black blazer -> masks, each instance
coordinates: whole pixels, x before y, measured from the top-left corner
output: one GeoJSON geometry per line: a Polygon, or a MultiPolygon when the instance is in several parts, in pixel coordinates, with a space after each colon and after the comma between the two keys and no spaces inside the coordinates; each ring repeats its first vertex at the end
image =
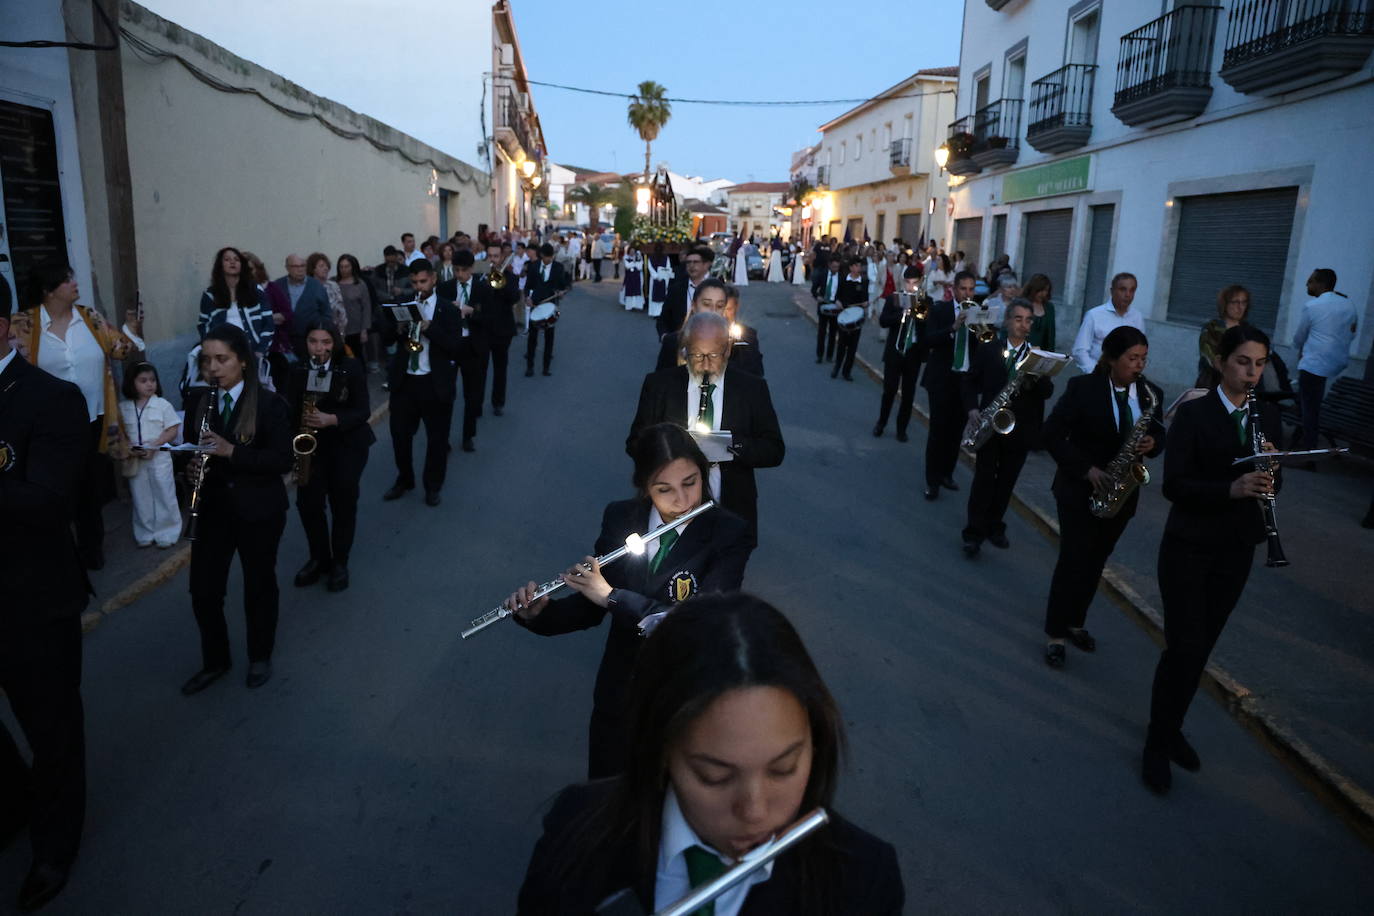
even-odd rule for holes
{"type": "MultiPolygon", "coordinates": [[[[1006,341],[1000,339],[973,352],[968,371],[962,381],[963,404],[965,411],[985,408],[1007,384],[1006,361],[1002,351],[1006,341]]],[[[1043,407],[1034,403],[1047,401],[1054,391],[1051,379],[1042,377],[1025,386],[1017,396],[1012,399],[1010,407],[1016,418],[1016,427],[1006,438],[1026,444],[1037,440],[1043,416],[1043,407]]]]}
{"type": "MultiPolygon", "coordinates": [[[[208,460],[202,492],[202,524],[214,525],[226,513],[245,521],[264,521],[287,511],[288,503],[283,476],[291,471],[294,461],[291,443],[295,431],[286,401],[276,393],[261,389],[258,396],[255,435],[249,443],[240,443],[232,432],[226,433],[217,409],[210,409],[210,429],[232,441],[235,447],[231,458],[213,457],[208,460]]],[[[216,402],[218,388],[195,388],[195,401],[185,414],[191,421],[188,435],[192,441],[200,429],[203,411],[216,402]]],[[[228,424],[230,430],[235,429],[242,407],[242,403],[234,405],[228,424]]]]}
{"type": "MultiPolygon", "coordinates": [[[[615,778],[568,787],[559,794],[543,822],[543,832],[532,853],[516,906],[519,916],[589,916],[599,904],[622,889],[631,889],[646,914],[673,901],[654,901],[655,873],[639,873],[633,837],[591,856],[592,868],[576,870],[569,880],[559,881],[557,876],[567,869],[569,855],[579,851],[573,835],[592,813],[601,809],[618,786],[615,778]]],[[[803,863],[798,857],[802,849],[829,846],[835,867],[824,879],[828,886],[810,892],[842,903],[836,916],[898,916],[904,908],[904,888],[894,847],[830,811],[830,821],[797,847],[776,858],[770,878],[752,887],[741,909],[741,916],[790,916],[804,911],[803,863]]]]}
{"type": "Polygon", "coordinates": [[[683,273],[679,273],[669,281],[660,315],[655,320],[656,329],[661,338],[669,334],[679,332],[687,316],[690,305],[688,294],[689,278],[683,273]]]}
{"type": "Polygon", "coordinates": [[[0,532],[0,632],[32,623],[76,615],[83,611],[92,592],[86,570],[78,555],[71,529],[76,489],[84,464],[90,430],[86,402],[78,387],[35,368],[16,352],[0,377],[0,532]]]}
{"type": "MultiPolygon", "coordinates": [[[[1042,444],[1056,462],[1058,468],[1051,488],[1055,495],[1064,501],[1078,501],[1086,511],[1092,495],[1092,487],[1084,477],[1093,466],[1104,470],[1120,450],[1122,443],[1114,413],[1112,388],[1106,369],[1099,369],[1090,374],[1069,379],[1064,393],[1054,407],[1043,428],[1042,444]]],[[[1164,450],[1167,431],[1159,419],[1168,405],[1164,402],[1162,389],[1145,379],[1156,406],[1149,431],[1155,442],[1154,448],[1144,456],[1153,459],[1164,450]]],[[[1139,495],[1138,489],[1128,500],[1118,517],[1129,518],[1134,514],[1139,495]]]]}
{"type": "Polygon", "coordinates": [[[913,344],[904,355],[898,350],[900,339],[899,328],[902,328],[902,318],[907,309],[903,307],[901,298],[895,294],[886,297],[883,308],[879,316],[879,326],[890,331],[885,344],[883,358],[885,366],[897,366],[903,363],[919,366],[925,357],[929,348],[926,338],[926,328],[929,318],[929,312],[925,320],[908,319],[908,324],[913,327],[913,344]]]}
{"type": "MultiPolygon", "coordinates": [[[[764,376],[763,359],[759,345],[757,331],[750,326],[742,325],[741,339],[733,343],[728,367],[741,370],[760,377],[764,376]]],[[[680,332],[676,331],[663,337],[658,355],[655,371],[672,368],[678,365],[678,356],[680,332]]]]}
{"type": "Polygon", "coordinates": [[[846,273],[842,277],[837,292],[837,301],[844,306],[865,305],[869,302],[868,285],[867,275],[862,274],[856,278],[846,273]]]}
{"type": "MultiPolygon", "coordinates": [[[[827,267],[823,269],[814,269],[811,287],[811,294],[818,302],[823,301],[828,280],[831,275],[827,267]]],[[[836,301],[839,301],[840,292],[844,285],[844,279],[848,273],[842,270],[835,276],[839,277],[836,286],[836,301]]]]}
{"type": "MultiPolygon", "coordinates": [[[[926,364],[921,385],[931,391],[936,391],[952,379],[957,382],[958,374],[953,371],[953,361],[956,311],[954,302],[940,300],[932,303],[928,311],[922,335],[926,364]]],[[[978,351],[980,343],[974,335],[970,334],[968,340],[971,370],[974,357],[978,351]]]]}
{"type": "Polygon", "coordinates": [[[537,257],[528,262],[526,269],[526,293],[532,305],[539,304],[544,300],[551,298],[557,291],[571,289],[571,279],[561,263],[556,260],[549,266],[549,277],[546,282],[542,277],[543,262],[537,257]]]}
{"type": "MultiPolygon", "coordinates": [[[[496,311],[493,293],[488,284],[474,272],[469,279],[469,305],[474,312],[465,318],[461,316],[459,285],[456,277],[436,284],[435,293],[441,299],[451,301],[460,312],[460,350],[466,348],[484,352],[488,347],[489,321],[496,311]],[[461,327],[466,327],[470,334],[462,338],[461,327]]],[[[513,315],[510,323],[513,330],[513,315]]]]}
{"type": "Polygon", "coordinates": [[[384,262],[374,268],[372,272],[372,286],[378,303],[389,303],[408,300],[413,297],[413,288],[408,269],[404,264],[398,264],[394,266],[390,284],[388,280],[388,265],[384,262]],[[393,296],[390,289],[394,285],[398,290],[398,296],[393,296]]]}
{"type": "MultiPolygon", "coordinates": [[[[1214,390],[1179,407],[1169,430],[1169,446],[1164,463],[1163,496],[1172,503],[1165,529],[1165,535],[1209,547],[1226,543],[1257,544],[1265,539],[1262,513],[1257,499],[1231,499],[1228,491],[1233,480],[1255,469],[1249,464],[1232,466],[1233,459],[1253,453],[1248,441],[1242,446],[1234,422],[1214,390]]],[[[1280,423],[1277,405],[1260,402],[1261,426],[1269,442],[1280,443],[1280,423]]]]}
{"type": "MultiPolygon", "coordinates": [[[[337,425],[315,431],[319,448],[327,450],[340,447],[367,449],[377,440],[368,422],[371,412],[366,370],[358,359],[347,357],[335,357],[331,364],[331,380],[329,393],[315,402],[319,412],[335,415],[338,419],[337,425]]],[[[294,430],[298,432],[309,369],[307,363],[299,363],[292,367],[287,384],[288,401],[294,430]]]]}
{"type": "Polygon", "coordinates": [[[517,277],[508,267],[504,272],[506,282],[500,291],[491,286],[489,273],[474,279],[471,302],[481,316],[483,331],[487,337],[510,338],[516,335],[516,326],[513,309],[514,304],[520,300],[521,294],[517,277]]]}
{"type": "MultiPolygon", "coordinates": [[[[421,336],[429,351],[430,369],[436,391],[440,398],[451,402],[456,396],[457,362],[463,339],[461,312],[453,302],[440,297],[436,294],[436,303],[433,320],[421,336]]],[[[410,353],[404,346],[397,346],[388,370],[388,381],[394,396],[405,375],[410,353]]],[[[384,310],[383,340],[388,345],[396,344],[401,337],[398,324],[388,310],[384,310]]]]}
{"type": "MultiPolygon", "coordinates": [[[[733,433],[735,459],[720,465],[723,503],[726,508],[747,520],[756,520],[757,490],[753,469],[779,466],[783,462],[785,447],[766,380],[728,366],[724,375],[724,400],[720,426],[733,433]]],[[[631,452],[639,432],[645,427],[669,421],[685,428],[688,422],[687,388],[689,371],[685,365],[648,374],[642,385],[637,411],[626,441],[627,453],[631,452]]]]}

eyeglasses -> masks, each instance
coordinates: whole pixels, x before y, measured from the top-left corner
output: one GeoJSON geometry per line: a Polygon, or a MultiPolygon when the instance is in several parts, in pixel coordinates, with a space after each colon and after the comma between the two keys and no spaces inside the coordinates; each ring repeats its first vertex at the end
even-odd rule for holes
{"type": "Polygon", "coordinates": [[[726,354],[723,352],[716,352],[712,353],[691,353],[687,354],[687,359],[694,364],[699,365],[705,364],[709,362],[717,362],[725,359],[726,354]]]}

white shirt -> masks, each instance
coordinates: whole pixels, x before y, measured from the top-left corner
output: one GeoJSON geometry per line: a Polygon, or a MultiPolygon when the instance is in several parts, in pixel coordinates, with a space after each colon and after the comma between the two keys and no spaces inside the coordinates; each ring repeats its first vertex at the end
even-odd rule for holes
{"type": "Polygon", "coordinates": [[[605,255],[605,246],[600,238],[596,238],[591,245],[591,257],[594,259],[602,259],[605,255]]]}
{"type": "MultiPolygon", "coordinates": [[[[689,378],[687,392],[687,415],[689,429],[694,429],[700,406],[701,388],[701,378],[689,371],[689,378]]],[[[723,405],[724,371],[712,377],[711,381],[715,387],[711,394],[713,420],[711,431],[722,431],[723,405]]],[[[720,468],[718,464],[711,463],[708,481],[713,498],[719,503],[722,497],[720,468]]]]}
{"type": "Polygon", "coordinates": [[[525,267],[529,260],[528,254],[515,254],[510,261],[510,267],[518,279],[518,288],[524,290],[527,279],[525,275],[525,267]]]}
{"type": "Polygon", "coordinates": [[[3,374],[16,355],[16,351],[12,349],[7,355],[0,359],[0,374],[3,374]]]}
{"type": "MultiPolygon", "coordinates": [[[[708,844],[701,840],[685,819],[673,789],[670,785],[665,793],[661,825],[661,838],[655,880],[654,909],[661,909],[686,896],[692,889],[684,851],[696,845],[715,853],[708,844]]],[[[738,916],[752,887],[770,879],[774,862],[770,862],[755,871],[748,877],[714,900],[714,913],[718,916],[738,916]]],[[[765,843],[745,856],[746,860],[761,854],[772,844],[765,843]]],[[[728,856],[719,855],[723,863],[734,864],[728,856]]]]}
{"type": "Polygon", "coordinates": [[[1294,337],[1294,344],[1301,353],[1298,369],[1322,377],[1338,377],[1348,364],[1350,347],[1354,340],[1357,321],[1356,310],[1348,298],[1334,291],[1327,291],[1304,304],[1299,326],[1294,337]]]}
{"type": "Polygon", "coordinates": [[[1073,345],[1072,356],[1083,373],[1091,373],[1096,365],[1101,353],[1102,342],[1111,331],[1122,326],[1130,326],[1144,332],[1145,327],[1143,315],[1133,308],[1129,308],[1124,316],[1118,314],[1112,303],[1110,301],[1086,311],[1073,345]]]}
{"type": "Polygon", "coordinates": [[[120,407],[127,433],[133,445],[144,446],[151,444],[169,428],[180,425],[181,420],[173,406],[162,397],[152,396],[140,411],[135,401],[127,400],[120,401],[120,407]]]}
{"type": "MultiPolygon", "coordinates": [[[[407,375],[421,376],[430,374],[431,369],[430,356],[432,347],[432,343],[426,343],[425,348],[418,355],[418,368],[410,369],[410,358],[406,355],[407,375]]],[[[419,301],[419,310],[423,319],[432,321],[437,304],[436,296],[432,291],[427,298],[419,301]]]]}
{"type": "MultiPolygon", "coordinates": [[[[1132,425],[1139,420],[1143,412],[1137,396],[1137,384],[1133,381],[1126,390],[1128,403],[1131,413],[1131,419],[1132,425]]],[[[1114,420],[1119,429],[1120,423],[1119,403],[1116,396],[1120,389],[1111,382],[1109,377],[1108,381],[1111,392],[1111,401],[1114,420]]]]}
{"type": "Polygon", "coordinates": [[[403,253],[403,262],[407,267],[413,262],[424,257],[423,253],[417,249],[407,253],[403,253]]]}
{"type": "Polygon", "coordinates": [[[64,339],[50,330],[53,320],[45,308],[40,305],[39,313],[41,332],[41,341],[38,348],[37,366],[53,376],[76,384],[87,402],[89,420],[94,420],[104,412],[105,352],[78,311],[73,307],[64,339]]]}

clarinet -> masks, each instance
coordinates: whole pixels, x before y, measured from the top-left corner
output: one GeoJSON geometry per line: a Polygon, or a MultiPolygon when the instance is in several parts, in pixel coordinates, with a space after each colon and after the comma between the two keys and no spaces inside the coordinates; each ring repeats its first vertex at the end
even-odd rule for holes
{"type": "MultiPolygon", "coordinates": [[[[188,518],[184,534],[185,539],[192,541],[197,540],[201,500],[201,492],[205,479],[207,466],[211,456],[206,452],[196,452],[191,459],[190,475],[192,482],[192,488],[189,500],[188,518]]],[[[203,444],[206,434],[210,432],[209,416],[214,404],[214,396],[217,389],[212,388],[208,391],[196,444],[203,444]]]]}
{"type": "MultiPolygon", "coordinates": [[[[1284,555],[1276,520],[1276,497],[1272,490],[1259,498],[1263,518],[1268,553],[1266,567],[1285,567],[1291,564],[1284,555]]],[[[1263,458],[1267,441],[1260,427],[1260,414],[1254,388],[1247,391],[1247,409],[1256,469],[1267,472],[1273,475],[1278,471],[1278,461],[1263,458]]]]}
{"type": "Polygon", "coordinates": [[[696,430],[703,432],[711,432],[710,426],[706,423],[706,416],[711,407],[711,396],[707,388],[710,383],[710,373],[704,373],[699,387],[700,391],[698,414],[694,426],[696,430]]]}

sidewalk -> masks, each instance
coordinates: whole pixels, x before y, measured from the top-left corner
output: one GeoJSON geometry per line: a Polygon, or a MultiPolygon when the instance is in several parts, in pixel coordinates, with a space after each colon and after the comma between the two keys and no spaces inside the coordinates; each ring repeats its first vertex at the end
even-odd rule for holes
{"type": "MultiPolygon", "coordinates": [[[[137,547],[132,536],[132,503],[126,483],[120,480],[118,496],[104,507],[105,539],[104,545],[105,567],[89,574],[95,594],[82,616],[83,630],[88,632],[100,624],[104,617],[117,612],[168,581],[190,561],[190,543],[184,539],[167,549],[137,547]]],[[[374,425],[384,417],[388,402],[387,393],[381,388],[385,375],[380,372],[368,375],[370,397],[373,410],[370,421],[374,425]]]]}
{"type": "MultiPolygon", "coordinates": [[[[1291,567],[1269,570],[1262,544],[1256,554],[1256,566],[1207,670],[1209,685],[1239,717],[1279,748],[1288,760],[1331,795],[1368,835],[1374,830],[1374,589],[1368,583],[1369,557],[1374,556],[1374,533],[1358,526],[1369,503],[1374,474],[1367,463],[1354,460],[1324,463],[1319,473],[1289,471],[1279,501],[1279,524],[1291,567]]],[[[1151,463],[1156,482],[1142,493],[1137,514],[1122,537],[1104,574],[1105,588],[1162,642],[1162,615],[1156,573],[1157,552],[1170,505],[1158,494],[1159,459],[1151,463]]],[[[1054,498],[1049,490],[1056,466],[1050,456],[1042,451],[1030,455],[1016,487],[1014,506],[1038,520],[1053,537],[1058,531],[1054,498]]],[[[814,302],[804,288],[751,285],[746,292],[752,310],[785,297],[814,322],[814,302]]],[[[876,381],[881,381],[882,335],[875,322],[866,323],[859,348],[859,361],[876,381]]],[[[864,401],[864,409],[856,417],[853,435],[869,435],[880,405],[877,391],[864,401]]],[[[1027,582],[1026,606],[1039,612],[1047,600],[1050,569],[1041,581],[1027,582]]],[[[912,449],[911,460],[918,469],[923,461],[924,435],[912,428],[913,442],[897,446],[890,425],[884,440],[895,446],[912,449]]],[[[1027,639],[1041,640],[1038,621],[1027,621],[1027,639]]],[[[917,392],[917,415],[927,419],[925,394],[917,392]]],[[[1056,379],[1056,400],[1074,367],[1056,379]]],[[[1142,704],[1147,703],[1148,685],[1142,686],[1142,704]]],[[[1100,599],[1091,614],[1104,612],[1100,599]]],[[[1072,665],[1059,676],[1073,677],[1072,665]]],[[[810,360],[812,353],[788,356],[810,360]]],[[[1167,401],[1179,392],[1165,391],[1167,401]]]]}

